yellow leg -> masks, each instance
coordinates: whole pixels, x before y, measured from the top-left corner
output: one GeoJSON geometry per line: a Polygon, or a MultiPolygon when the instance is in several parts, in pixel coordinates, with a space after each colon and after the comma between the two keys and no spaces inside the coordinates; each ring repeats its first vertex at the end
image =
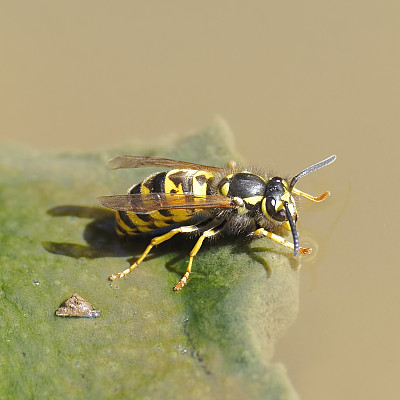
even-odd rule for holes
{"type": "Polygon", "coordinates": [[[178,233],[186,233],[195,231],[199,228],[193,225],[189,226],[185,226],[173,229],[165,234],[157,237],[153,238],[139,259],[127,269],[119,273],[111,275],[109,278],[110,281],[113,281],[119,278],[123,277],[127,275],[143,261],[153,247],[161,243],[170,239],[178,233]]]}
{"type": "Polygon", "coordinates": [[[330,196],[330,192],[328,191],[325,192],[321,195],[317,197],[312,196],[295,188],[292,189],[292,194],[301,196],[306,198],[314,202],[320,202],[326,198],[326,197],[330,196]]]}
{"type": "MultiPolygon", "coordinates": [[[[280,244],[291,249],[292,250],[294,250],[294,246],[293,244],[282,237],[266,230],[263,228],[259,228],[253,233],[256,234],[254,235],[267,237],[280,244]]],[[[311,248],[304,248],[300,247],[299,249],[299,253],[305,254],[309,254],[313,251],[312,250],[311,248]]]]}
{"type": "Polygon", "coordinates": [[[186,272],[179,282],[177,283],[173,289],[175,291],[183,290],[182,289],[186,284],[188,280],[189,276],[191,272],[193,260],[196,255],[200,249],[205,238],[210,237],[214,235],[218,232],[213,229],[209,229],[202,234],[197,241],[195,245],[190,253],[190,256],[186,272]]]}

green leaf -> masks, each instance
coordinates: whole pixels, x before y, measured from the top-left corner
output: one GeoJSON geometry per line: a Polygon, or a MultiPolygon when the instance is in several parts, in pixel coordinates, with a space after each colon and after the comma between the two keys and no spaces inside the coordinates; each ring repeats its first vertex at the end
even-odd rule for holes
{"type": "Polygon", "coordinates": [[[114,232],[113,213],[97,205],[96,196],[125,192],[128,188],[153,172],[152,168],[109,171],[105,161],[118,154],[155,155],[220,166],[233,159],[242,161],[234,152],[232,135],[223,121],[217,120],[206,129],[180,137],[169,137],[156,144],[126,143],[106,152],[53,154],[14,147],[0,149],[0,398],[80,399],[84,398],[189,399],[297,399],[282,365],[271,363],[274,344],[296,317],[298,309],[299,277],[289,251],[267,239],[250,242],[230,238],[205,243],[194,261],[193,272],[187,285],[180,293],[172,290],[184,272],[193,240],[177,237],[157,247],[137,269],[125,278],[110,284],[107,277],[126,268],[146,247],[148,239],[122,240],[114,232]],[[99,318],[62,318],[54,315],[58,307],[76,292],[102,313],[99,318]]]}

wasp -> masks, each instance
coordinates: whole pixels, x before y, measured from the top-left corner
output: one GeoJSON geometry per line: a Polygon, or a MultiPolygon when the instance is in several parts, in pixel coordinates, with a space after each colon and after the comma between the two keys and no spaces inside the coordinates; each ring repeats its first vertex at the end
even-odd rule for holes
{"type": "Polygon", "coordinates": [[[238,169],[235,163],[230,163],[228,167],[224,168],[149,156],[118,156],[108,161],[111,169],[126,168],[155,167],[169,168],[169,171],[155,173],[129,189],[128,194],[105,196],[97,198],[102,205],[116,211],[116,229],[118,234],[123,236],[148,235],[152,237],[150,243],[139,258],[128,269],[110,276],[109,280],[113,281],[127,275],[143,261],[154,246],[161,244],[178,234],[192,235],[198,239],[190,253],[186,272],[173,289],[177,291],[182,289],[188,281],[192,268],[193,259],[200,249],[205,239],[223,235],[259,237],[266,237],[292,250],[294,258],[299,254],[310,254],[311,248],[300,247],[296,223],[298,216],[296,202],[301,196],[313,202],[320,202],[331,194],[327,191],[317,197],[305,193],[294,187],[299,179],[312,172],[328,165],[335,161],[337,156],[333,155],[328,158],[310,166],[293,177],[290,181],[277,176],[263,176],[245,169],[238,169]],[[282,228],[291,232],[293,244],[278,234],[282,228]]]}

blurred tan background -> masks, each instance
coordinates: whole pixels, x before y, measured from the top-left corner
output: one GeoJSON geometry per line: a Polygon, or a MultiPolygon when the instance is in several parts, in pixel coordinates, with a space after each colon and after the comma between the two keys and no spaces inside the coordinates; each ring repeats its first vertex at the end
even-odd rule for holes
{"type": "Polygon", "coordinates": [[[330,188],[333,196],[321,204],[304,204],[299,225],[302,243],[311,243],[315,251],[310,259],[303,258],[300,317],[277,346],[275,360],[285,362],[291,380],[302,399],[397,399],[399,395],[400,351],[399,285],[400,275],[398,252],[400,245],[398,172],[400,69],[400,4],[395,1],[253,1],[249,2],[225,1],[86,1],[27,0],[0,2],[0,142],[20,142],[37,149],[78,150],[97,150],[134,137],[145,140],[204,127],[217,115],[224,117],[235,133],[238,151],[248,160],[284,174],[295,174],[307,166],[332,154],[339,156],[335,164],[305,178],[297,187],[317,195],[330,188]]]}

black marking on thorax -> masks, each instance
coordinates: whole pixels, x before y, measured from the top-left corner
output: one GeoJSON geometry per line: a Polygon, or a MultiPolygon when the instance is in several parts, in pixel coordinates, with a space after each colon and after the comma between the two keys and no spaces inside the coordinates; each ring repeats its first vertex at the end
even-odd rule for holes
{"type": "Polygon", "coordinates": [[[236,197],[245,198],[256,196],[263,196],[265,192],[266,188],[266,184],[265,180],[261,177],[257,175],[247,172],[241,172],[233,175],[229,180],[229,189],[228,196],[236,197]]]}

